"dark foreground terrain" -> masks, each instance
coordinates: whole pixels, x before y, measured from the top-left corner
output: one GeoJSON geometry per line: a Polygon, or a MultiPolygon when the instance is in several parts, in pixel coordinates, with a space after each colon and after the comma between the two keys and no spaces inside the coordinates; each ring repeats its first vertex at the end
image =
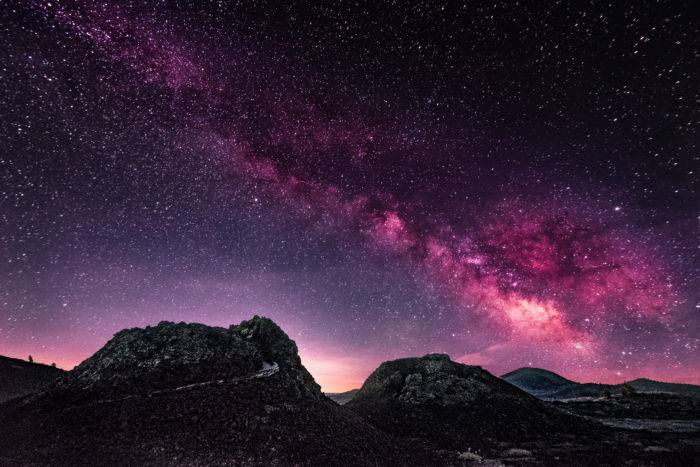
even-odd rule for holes
{"type": "Polygon", "coordinates": [[[677,420],[700,421],[700,398],[675,394],[651,393],[638,393],[627,397],[619,396],[614,396],[607,398],[584,398],[562,401],[553,401],[555,406],[567,412],[599,419],[612,418],[634,418],[652,420],[677,420]]]}
{"type": "MultiPolygon", "coordinates": [[[[700,453],[700,440],[697,431],[651,431],[647,429],[626,429],[607,422],[609,417],[594,417],[582,410],[571,409],[577,406],[550,403],[536,398],[479,368],[453,362],[445,355],[438,354],[383,363],[369,378],[347,406],[384,431],[406,439],[420,439],[437,449],[451,449],[461,451],[464,458],[514,464],[575,465],[694,465],[700,453]]],[[[682,405],[677,408],[689,418],[697,417],[692,405],[682,405]]],[[[607,414],[613,405],[605,405],[600,412],[607,414]]],[[[627,413],[634,413],[642,406],[634,406],[627,413]]]]}
{"type": "Polygon", "coordinates": [[[0,356],[0,403],[13,398],[39,391],[46,387],[49,383],[65,373],[64,371],[55,367],[21,360],[17,359],[0,356]]]}
{"type": "Polygon", "coordinates": [[[269,319],[257,317],[226,329],[194,324],[164,322],[152,328],[122,330],[91,358],[34,393],[0,403],[0,465],[445,465],[697,465],[700,454],[696,399],[662,395],[561,402],[545,402],[479,368],[455,363],[442,353],[384,363],[375,371],[343,407],[324,395],[299,360],[295,343],[269,319]],[[631,419],[656,420],[656,427],[619,422],[631,419]],[[666,416],[676,417],[677,425],[667,424],[666,416]]]}

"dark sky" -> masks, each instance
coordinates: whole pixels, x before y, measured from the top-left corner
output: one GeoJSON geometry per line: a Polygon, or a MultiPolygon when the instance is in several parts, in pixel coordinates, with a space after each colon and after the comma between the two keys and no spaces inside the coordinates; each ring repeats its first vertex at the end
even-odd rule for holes
{"type": "Polygon", "coordinates": [[[700,383],[700,292],[698,246],[698,26],[690,14],[692,2],[377,2],[194,2],[12,1],[1,8],[0,18],[0,353],[73,367],[122,328],[180,320],[228,326],[257,313],[274,318],[298,343],[304,363],[327,391],[354,388],[384,359],[441,351],[499,374],[526,365],[545,367],[575,379],[616,382],[641,376],[700,383]]]}

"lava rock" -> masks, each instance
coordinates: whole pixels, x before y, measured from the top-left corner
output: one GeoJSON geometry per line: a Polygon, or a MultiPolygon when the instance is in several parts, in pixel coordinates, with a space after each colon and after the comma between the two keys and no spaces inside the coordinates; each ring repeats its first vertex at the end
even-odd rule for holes
{"type": "Polygon", "coordinates": [[[318,398],[322,397],[320,386],[315,381],[311,375],[302,364],[295,342],[287,337],[283,330],[271,320],[264,317],[255,316],[251,319],[243,322],[236,326],[231,326],[229,329],[232,334],[239,335],[244,341],[255,345],[263,359],[268,362],[274,362],[279,365],[280,371],[284,372],[290,379],[294,380],[296,389],[300,392],[305,392],[314,397],[318,398]]]}
{"type": "Polygon", "coordinates": [[[242,337],[239,333],[230,331],[224,328],[212,327],[194,323],[175,323],[164,321],[155,326],[121,330],[102,348],[52,385],[42,398],[55,406],[60,399],[65,406],[98,399],[111,399],[130,396],[142,396],[161,390],[210,381],[232,379],[263,368],[264,357],[258,346],[242,337]]]}
{"type": "Polygon", "coordinates": [[[296,344],[270,319],[255,317],[229,329],[193,324],[163,322],[151,328],[122,330],[95,354],[41,393],[14,399],[0,405],[3,428],[0,432],[0,465],[139,465],[143,464],[230,465],[373,465],[450,464],[457,459],[457,453],[436,452],[381,432],[361,418],[325,397],[299,359],[296,344]]]}
{"type": "Polygon", "coordinates": [[[566,432],[565,426],[572,418],[478,367],[465,365],[451,361],[447,354],[431,354],[420,358],[407,358],[383,363],[371,374],[355,397],[344,406],[359,414],[384,431],[406,438],[416,438],[427,441],[438,447],[456,449],[462,451],[475,448],[486,449],[494,445],[500,440],[511,442],[529,440],[558,432],[566,432]]]}

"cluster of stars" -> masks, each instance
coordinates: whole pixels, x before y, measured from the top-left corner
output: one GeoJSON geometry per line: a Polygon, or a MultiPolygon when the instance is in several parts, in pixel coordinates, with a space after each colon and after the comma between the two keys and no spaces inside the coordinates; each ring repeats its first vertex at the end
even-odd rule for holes
{"type": "Polygon", "coordinates": [[[92,352],[117,329],[168,319],[230,324],[258,312],[274,318],[297,339],[305,362],[327,390],[356,386],[379,360],[440,350],[498,373],[531,363],[580,379],[616,380],[640,376],[697,381],[698,307],[696,137],[693,39],[698,31],[683,6],[650,1],[637,5],[580,5],[554,1],[545,9],[506,4],[476,5],[412,1],[391,6],[265,2],[51,2],[39,0],[8,5],[2,20],[2,134],[7,144],[0,161],[1,262],[0,353],[31,354],[68,368],[92,352]]]}

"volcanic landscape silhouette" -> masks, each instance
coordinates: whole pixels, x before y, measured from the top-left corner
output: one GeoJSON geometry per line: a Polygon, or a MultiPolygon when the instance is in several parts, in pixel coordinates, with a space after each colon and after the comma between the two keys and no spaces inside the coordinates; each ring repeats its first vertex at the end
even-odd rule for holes
{"type": "Polygon", "coordinates": [[[271,320],[257,316],[225,329],[197,324],[163,322],[153,327],[126,329],[116,334],[104,347],[68,373],[55,369],[50,383],[37,364],[4,359],[0,368],[5,375],[0,386],[5,395],[11,387],[15,393],[0,404],[0,415],[5,423],[0,438],[0,460],[4,464],[226,464],[464,465],[486,459],[513,464],[540,462],[556,464],[647,463],[680,464],[700,454],[699,386],[633,381],[639,392],[615,394],[606,386],[596,397],[586,397],[555,403],[539,399],[520,389],[578,385],[545,370],[521,369],[501,379],[476,366],[455,363],[443,353],[383,362],[343,406],[325,396],[300,360],[295,343],[271,320]]]}

